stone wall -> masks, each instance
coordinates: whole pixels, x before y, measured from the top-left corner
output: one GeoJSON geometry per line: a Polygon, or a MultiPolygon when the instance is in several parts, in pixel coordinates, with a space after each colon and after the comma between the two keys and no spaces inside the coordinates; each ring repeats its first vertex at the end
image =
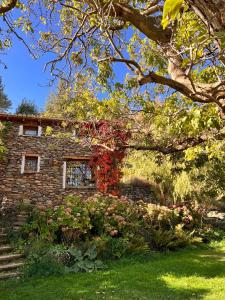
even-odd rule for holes
{"type": "Polygon", "coordinates": [[[134,201],[143,200],[144,202],[151,203],[155,203],[156,201],[156,199],[153,192],[149,186],[140,186],[131,184],[127,184],[121,183],[120,186],[120,192],[122,196],[125,196],[130,199],[134,201]]]}
{"type": "MultiPolygon", "coordinates": [[[[85,198],[95,193],[95,189],[87,188],[83,189],[79,188],[69,188],[63,189],[63,163],[66,159],[66,157],[87,156],[91,154],[89,149],[85,148],[63,135],[54,137],[55,134],[60,133],[72,132],[72,128],[65,128],[59,125],[55,124],[50,125],[53,131],[51,135],[46,136],[45,132],[48,125],[37,120],[35,124],[35,121],[31,124],[42,126],[42,136],[27,136],[19,135],[19,128],[22,122],[8,122],[9,126],[5,137],[5,145],[8,151],[3,160],[0,161],[0,211],[10,212],[12,213],[19,204],[36,204],[48,201],[58,205],[66,195],[75,194],[81,195],[85,198]],[[27,173],[21,174],[22,155],[32,155],[40,155],[40,172],[34,173],[27,173]]],[[[142,200],[148,202],[154,202],[154,197],[150,187],[128,185],[130,184],[121,184],[120,189],[122,195],[134,200],[142,200]]],[[[26,125],[26,118],[22,125],[26,125]]]]}
{"type": "MultiPolygon", "coordinates": [[[[6,135],[5,142],[8,152],[3,161],[0,161],[0,206],[8,207],[12,207],[19,203],[27,203],[34,204],[47,201],[48,200],[56,203],[60,202],[65,195],[72,194],[83,194],[86,196],[94,193],[94,189],[79,189],[77,188],[63,189],[63,161],[65,160],[65,156],[77,156],[90,154],[88,149],[82,148],[80,145],[69,139],[64,137],[62,138],[50,136],[46,136],[44,133],[47,125],[41,124],[43,134],[39,137],[33,136],[19,136],[19,127],[22,123],[10,122],[11,126],[6,135]],[[27,173],[21,174],[21,170],[22,156],[28,154],[35,154],[40,156],[40,172],[31,174],[27,173]]],[[[65,129],[56,125],[51,125],[53,133],[65,131],[65,129]]]]}

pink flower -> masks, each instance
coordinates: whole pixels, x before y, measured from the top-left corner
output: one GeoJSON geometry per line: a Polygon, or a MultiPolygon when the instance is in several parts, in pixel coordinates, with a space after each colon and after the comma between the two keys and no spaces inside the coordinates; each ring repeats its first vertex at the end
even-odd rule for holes
{"type": "Polygon", "coordinates": [[[118,233],[118,231],[116,230],[112,230],[110,233],[111,236],[113,237],[117,235],[118,233]]]}

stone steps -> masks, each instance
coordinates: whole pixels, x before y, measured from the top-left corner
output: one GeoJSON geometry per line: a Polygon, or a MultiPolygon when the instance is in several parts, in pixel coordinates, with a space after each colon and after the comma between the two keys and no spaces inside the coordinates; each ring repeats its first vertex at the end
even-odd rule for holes
{"type": "Polygon", "coordinates": [[[24,262],[20,261],[21,262],[17,262],[5,264],[0,264],[0,275],[1,273],[1,272],[5,271],[14,270],[19,268],[23,266],[24,264],[24,262]]]}
{"type": "Polygon", "coordinates": [[[14,249],[9,245],[0,245],[0,254],[2,254],[7,253],[12,251],[14,249]]]}
{"type": "Polygon", "coordinates": [[[3,272],[5,273],[0,273],[0,280],[4,280],[14,278],[20,278],[20,277],[22,273],[20,272],[3,272]]]}
{"type": "Polygon", "coordinates": [[[19,259],[23,257],[23,255],[21,254],[3,254],[5,255],[0,255],[0,264],[1,262],[16,261],[14,260],[19,259]]]}
{"type": "Polygon", "coordinates": [[[6,239],[0,239],[0,243],[1,245],[9,243],[8,242],[8,240],[6,239]]]}
{"type": "Polygon", "coordinates": [[[0,280],[8,279],[13,278],[19,278],[22,274],[20,270],[23,265],[24,265],[23,256],[21,253],[17,253],[13,252],[13,247],[8,243],[9,241],[7,237],[7,232],[12,230],[17,231],[25,224],[28,217],[28,213],[21,211],[16,217],[13,223],[11,228],[7,228],[2,224],[0,224],[0,280]]]}
{"type": "Polygon", "coordinates": [[[13,228],[17,227],[21,228],[24,224],[26,222],[17,222],[19,221],[16,222],[13,224],[13,228]]]}
{"type": "Polygon", "coordinates": [[[0,228],[0,280],[4,280],[12,278],[19,278],[21,275],[20,268],[24,265],[23,256],[22,254],[13,252],[13,248],[9,243],[8,245],[6,230],[4,227],[0,228]]]}
{"type": "Polygon", "coordinates": [[[5,233],[0,233],[0,245],[7,243],[7,234],[5,233]]]}
{"type": "Polygon", "coordinates": [[[0,227],[0,234],[6,234],[7,230],[11,229],[8,227],[0,227]]]}

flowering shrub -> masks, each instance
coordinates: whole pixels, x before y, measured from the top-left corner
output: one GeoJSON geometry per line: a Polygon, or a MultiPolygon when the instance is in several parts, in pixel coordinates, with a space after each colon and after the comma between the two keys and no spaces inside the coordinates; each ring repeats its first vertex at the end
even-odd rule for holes
{"type": "Polygon", "coordinates": [[[147,217],[147,221],[154,227],[159,228],[166,230],[170,229],[174,229],[176,225],[181,224],[184,229],[189,230],[193,230],[202,227],[204,219],[205,211],[203,208],[196,204],[189,204],[174,205],[170,207],[163,206],[152,204],[148,204],[147,209],[148,213],[147,217]]]}
{"type": "Polygon", "coordinates": [[[204,218],[206,215],[206,209],[202,206],[196,203],[186,203],[188,204],[178,205],[173,205],[171,208],[174,214],[178,218],[179,222],[183,224],[186,229],[195,229],[200,228],[202,227],[204,222],[204,218]]]}
{"type": "Polygon", "coordinates": [[[29,233],[30,236],[35,236],[37,235],[46,240],[53,241],[65,239],[65,241],[76,240],[85,235],[92,227],[89,216],[89,213],[82,200],[78,197],[67,197],[65,201],[62,205],[53,207],[52,204],[41,204],[34,210],[29,223],[24,226],[23,231],[29,233]]]}
{"type": "Polygon", "coordinates": [[[88,209],[90,213],[90,216],[93,227],[92,232],[93,235],[100,235],[104,234],[108,235],[112,237],[124,237],[129,235],[132,233],[134,234],[138,232],[140,226],[143,221],[143,209],[145,212],[145,205],[141,202],[137,204],[133,202],[129,201],[125,198],[110,197],[102,196],[95,196],[88,199],[87,204],[88,209]]]}
{"type": "Polygon", "coordinates": [[[163,250],[168,249],[175,249],[186,245],[192,243],[201,242],[203,237],[202,233],[206,232],[208,230],[207,226],[203,222],[203,217],[205,212],[203,208],[193,204],[185,205],[185,204],[176,206],[174,205],[170,208],[163,206],[153,204],[149,204],[147,208],[148,213],[145,217],[146,222],[142,232],[151,249],[163,250]]]}
{"type": "Polygon", "coordinates": [[[143,212],[147,212],[143,203],[138,204],[131,202],[124,198],[119,198],[111,196],[105,196],[98,194],[83,201],[80,197],[74,196],[68,196],[65,200],[63,204],[57,207],[51,207],[48,205],[39,205],[33,214],[29,223],[24,226],[23,231],[31,236],[37,236],[36,235],[48,240],[55,241],[74,242],[87,239],[91,239],[97,236],[106,235],[113,237],[125,237],[133,235],[138,232],[141,225],[144,221],[143,216],[143,212]]]}
{"type": "Polygon", "coordinates": [[[30,237],[38,237],[56,243],[62,243],[66,245],[83,245],[88,248],[91,245],[96,245],[98,256],[102,258],[117,258],[127,253],[141,251],[148,249],[174,249],[185,245],[193,241],[196,241],[195,237],[202,236],[203,226],[203,218],[204,210],[198,206],[190,205],[174,206],[170,208],[153,204],[147,204],[141,201],[137,202],[133,202],[123,197],[107,196],[101,194],[97,194],[85,200],[77,196],[68,196],[60,206],[55,207],[40,205],[34,212],[29,223],[23,228],[23,232],[30,237]]]}

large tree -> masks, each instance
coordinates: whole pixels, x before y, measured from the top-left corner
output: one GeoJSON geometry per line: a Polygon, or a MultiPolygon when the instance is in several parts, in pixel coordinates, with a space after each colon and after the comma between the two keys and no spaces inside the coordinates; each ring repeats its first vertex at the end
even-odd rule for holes
{"type": "MultiPolygon", "coordinates": [[[[99,73],[104,79],[112,74],[110,66],[112,62],[125,63],[131,72],[136,75],[137,82],[142,86],[152,82],[173,89],[195,102],[202,103],[215,103],[219,109],[223,119],[225,111],[224,56],[225,16],[225,2],[217,0],[186,0],[162,1],[158,0],[144,1],[100,1],[90,0],[86,1],[56,0],[51,2],[33,1],[28,6],[17,4],[23,11],[23,16],[13,24],[5,13],[3,16],[4,20],[13,31],[13,26],[20,26],[24,25],[23,30],[32,29],[32,24],[26,19],[33,11],[37,17],[37,13],[34,8],[41,7],[38,16],[45,26],[41,36],[40,45],[43,51],[55,52],[56,57],[51,63],[51,70],[53,74],[62,75],[64,67],[61,61],[67,62],[66,74],[70,73],[71,64],[89,68],[91,63],[98,63],[99,73]],[[180,17],[171,25],[163,29],[162,24],[162,12],[164,4],[170,6],[183,4],[180,17]]],[[[0,9],[4,13],[16,5],[16,1],[10,1],[0,9]]]]}
{"type": "MultiPolygon", "coordinates": [[[[34,31],[39,24],[35,22],[32,13],[39,19],[42,24],[40,28],[39,50],[50,53],[54,57],[48,64],[53,75],[73,78],[74,71],[85,73],[89,81],[93,79],[97,82],[108,87],[116,82],[110,80],[113,76],[114,71],[113,64],[124,64],[128,70],[125,80],[126,86],[133,94],[138,90],[138,86],[142,87],[139,92],[147,91],[148,97],[141,97],[147,101],[159,98],[161,102],[177,92],[177,98],[185,103],[191,100],[188,110],[195,111],[197,120],[203,124],[207,123],[207,133],[216,124],[216,134],[221,139],[220,129],[224,126],[225,106],[224,46],[225,34],[224,26],[225,22],[225,2],[217,0],[178,0],[122,1],[80,0],[57,0],[49,2],[32,1],[27,5],[19,5],[23,15],[13,23],[7,13],[3,15],[4,20],[13,32],[23,26],[23,30],[34,31]],[[213,111],[212,117],[207,118],[205,112],[213,111]],[[214,121],[217,113],[220,117],[220,124],[214,121]],[[193,110],[192,103],[197,103],[193,110]]],[[[198,135],[194,140],[188,136],[176,143],[181,144],[180,150],[185,148],[187,144],[193,145],[205,141],[207,137],[198,135]]],[[[183,117],[183,109],[179,110],[172,115],[183,117]]]]}
{"type": "Polygon", "coordinates": [[[43,51],[52,51],[57,55],[51,63],[51,71],[62,76],[62,68],[57,72],[63,59],[69,65],[73,63],[82,68],[88,67],[92,64],[95,71],[95,62],[98,66],[98,80],[103,80],[112,75],[111,63],[124,63],[128,67],[130,74],[134,74],[140,86],[152,83],[175,90],[195,102],[202,103],[214,103],[218,107],[223,119],[225,110],[224,59],[223,43],[224,37],[224,13],[225,5],[224,1],[185,1],[180,17],[164,29],[161,24],[164,1],[155,0],[151,1],[91,1],[56,1],[49,5],[49,19],[43,14],[44,22],[61,17],[59,26],[49,27],[49,30],[42,33],[42,38],[40,42],[43,51]]]}

